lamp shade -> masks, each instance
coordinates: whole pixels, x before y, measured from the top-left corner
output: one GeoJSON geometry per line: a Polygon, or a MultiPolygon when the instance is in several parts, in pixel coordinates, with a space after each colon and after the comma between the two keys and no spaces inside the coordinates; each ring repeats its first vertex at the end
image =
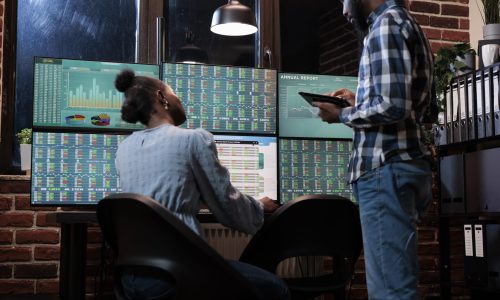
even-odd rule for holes
{"type": "Polygon", "coordinates": [[[200,64],[204,64],[208,63],[208,57],[207,52],[193,44],[186,44],[186,45],[180,48],[176,53],[174,59],[175,62],[183,63],[200,64]]]}
{"type": "Polygon", "coordinates": [[[238,0],[229,0],[228,4],[221,6],[214,12],[211,25],[211,31],[217,34],[229,36],[242,36],[255,33],[257,30],[255,15],[249,7],[242,5],[238,0]]]}

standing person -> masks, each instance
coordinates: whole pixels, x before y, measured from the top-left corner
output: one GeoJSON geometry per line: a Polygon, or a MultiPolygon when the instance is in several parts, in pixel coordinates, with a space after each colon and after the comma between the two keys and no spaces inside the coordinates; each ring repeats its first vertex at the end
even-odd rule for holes
{"type": "Polygon", "coordinates": [[[359,80],[356,94],[343,88],[330,95],[346,98],[352,106],[342,109],[332,104],[316,102],[322,120],[329,123],[341,122],[353,128],[354,132],[353,149],[349,169],[354,194],[359,203],[363,236],[367,286],[370,299],[394,300],[420,299],[417,287],[418,279],[417,231],[416,223],[431,202],[431,167],[428,158],[430,153],[423,141],[422,125],[436,116],[429,112],[435,107],[435,97],[433,93],[433,57],[428,43],[421,29],[401,2],[390,0],[344,0],[344,15],[365,35],[359,69],[359,80]]]}
{"type": "MultiPolygon", "coordinates": [[[[125,99],[121,110],[122,120],[131,123],[141,122],[147,129],[135,132],[119,144],[116,156],[116,167],[120,180],[122,191],[146,195],[161,203],[196,233],[202,236],[202,231],[196,216],[202,204],[206,204],[219,222],[227,226],[253,235],[263,225],[263,211],[272,212],[279,206],[268,197],[257,200],[242,193],[231,184],[228,170],[220,164],[213,137],[210,133],[202,129],[184,129],[177,127],[186,121],[185,111],[179,99],[170,87],[159,80],[135,75],[132,71],[124,70],[116,78],[115,85],[118,90],[125,93],[125,99]]],[[[175,295],[175,286],[170,278],[164,278],[150,271],[126,270],[121,280],[125,296],[129,299],[173,299],[175,295]]],[[[277,300],[289,300],[289,292],[285,283],[273,274],[254,266],[242,262],[230,261],[229,263],[247,279],[256,289],[262,299],[277,300]]]]}

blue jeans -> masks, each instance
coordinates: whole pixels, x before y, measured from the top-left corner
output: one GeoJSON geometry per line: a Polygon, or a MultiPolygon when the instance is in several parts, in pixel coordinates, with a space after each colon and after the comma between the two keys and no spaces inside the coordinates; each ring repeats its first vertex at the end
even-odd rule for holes
{"type": "Polygon", "coordinates": [[[418,244],[416,223],[425,212],[432,199],[432,177],[430,163],[425,159],[416,159],[414,160],[389,163],[362,175],[353,185],[353,192],[359,203],[361,221],[363,236],[365,267],[369,299],[376,300],[410,300],[419,299],[417,284],[419,271],[417,250],[418,244]]]}
{"type": "MultiPolygon", "coordinates": [[[[124,293],[127,299],[142,300],[169,299],[173,299],[175,295],[175,285],[167,278],[159,278],[156,276],[141,276],[132,272],[124,272],[121,281],[124,293]]],[[[261,299],[272,300],[289,300],[290,296],[289,291],[284,281],[275,275],[269,272],[252,265],[236,261],[228,261],[231,266],[235,269],[254,286],[261,299]]]]}

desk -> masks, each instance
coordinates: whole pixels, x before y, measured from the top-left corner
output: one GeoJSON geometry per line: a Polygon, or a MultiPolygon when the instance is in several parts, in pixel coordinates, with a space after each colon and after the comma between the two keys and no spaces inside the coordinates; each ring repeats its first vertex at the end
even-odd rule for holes
{"type": "MultiPolygon", "coordinates": [[[[61,224],[60,262],[59,294],[61,300],[85,300],[85,284],[86,276],[85,272],[86,264],[87,236],[88,224],[98,224],[95,211],[86,211],[84,212],[59,212],[48,216],[49,220],[54,221],[61,224]]],[[[212,213],[201,213],[196,216],[201,223],[218,223],[212,213]]]]}

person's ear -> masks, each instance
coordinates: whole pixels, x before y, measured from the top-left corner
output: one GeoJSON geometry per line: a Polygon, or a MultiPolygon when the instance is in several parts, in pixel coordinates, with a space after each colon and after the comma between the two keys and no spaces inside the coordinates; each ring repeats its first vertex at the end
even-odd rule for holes
{"type": "Polygon", "coordinates": [[[160,99],[160,103],[164,106],[165,110],[168,110],[168,106],[169,104],[167,99],[163,92],[160,90],[159,89],[157,93],[160,99]]]}

